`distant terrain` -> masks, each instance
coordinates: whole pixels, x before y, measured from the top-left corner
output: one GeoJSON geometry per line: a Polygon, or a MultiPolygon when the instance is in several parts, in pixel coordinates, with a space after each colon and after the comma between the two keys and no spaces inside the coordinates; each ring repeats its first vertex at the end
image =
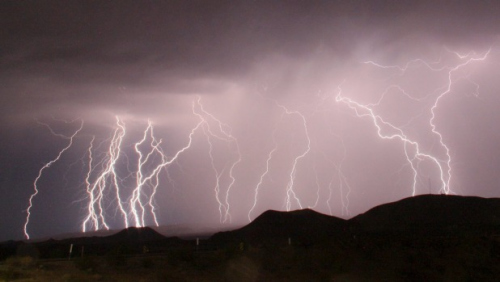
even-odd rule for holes
{"type": "Polygon", "coordinates": [[[266,211],[249,224],[239,229],[217,233],[209,238],[197,239],[181,239],[177,237],[166,237],[150,228],[129,228],[108,236],[83,237],[37,242],[8,241],[0,244],[0,281],[36,278],[40,281],[498,281],[500,274],[500,199],[437,195],[422,195],[379,206],[348,220],[321,214],[309,209],[288,212],[266,211]]]}

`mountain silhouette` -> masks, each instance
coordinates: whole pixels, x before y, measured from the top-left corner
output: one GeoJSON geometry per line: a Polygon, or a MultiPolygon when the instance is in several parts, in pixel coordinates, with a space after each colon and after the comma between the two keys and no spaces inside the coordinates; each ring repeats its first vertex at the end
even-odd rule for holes
{"type": "Polygon", "coordinates": [[[465,196],[443,195],[421,195],[382,205],[373,208],[368,211],[349,220],[352,229],[362,232],[409,232],[423,234],[442,233],[448,233],[456,231],[465,232],[482,232],[488,230],[497,230],[500,226],[500,199],[496,198],[485,198],[465,196]]]}
{"type": "Polygon", "coordinates": [[[271,210],[266,211],[249,224],[237,230],[217,233],[211,239],[215,241],[234,241],[241,240],[252,243],[260,243],[274,241],[280,241],[285,242],[291,240],[296,243],[308,245],[312,243],[326,240],[334,237],[338,237],[346,231],[347,225],[345,220],[331,216],[325,215],[309,209],[304,209],[287,212],[283,212],[271,210]]]}
{"type": "Polygon", "coordinates": [[[137,227],[130,227],[117,233],[110,236],[105,237],[107,240],[115,242],[124,241],[150,241],[161,240],[166,238],[151,228],[147,227],[135,228],[137,227]]]}
{"type": "Polygon", "coordinates": [[[348,220],[322,214],[309,209],[282,212],[272,210],[266,211],[249,224],[239,229],[215,234],[212,239],[216,241],[239,241],[253,243],[261,243],[271,241],[284,241],[290,238],[300,244],[308,245],[326,240],[366,233],[405,233],[409,235],[460,235],[464,233],[477,233],[500,232],[500,198],[485,198],[465,196],[435,195],[421,195],[374,207],[366,212],[348,220]]]}
{"type": "Polygon", "coordinates": [[[149,227],[140,228],[130,227],[109,236],[97,237],[81,237],[39,242],[17,242],[11,241],[0,244],[1,259],[14,254],[24,244],[31,244],[38,249],[41,257],[49,258],[67,255],[69,249],[74,247],[74,256],[86,254],[102,255],[116,250],[128,254],[140,253],[146,251],[153,253],[162,253],[181,248],[201,248],[212,249],[223,248],[226,244],[243,243],[263,247],[288,244],[305,247],[340,241],[351,242],[374,235],[378,238],[400,238],[400,234],[407,238],[430,238],[429,236],[445,236],[492,235],[496,238],[500,233],[500,199],[464,196],[420,195],[375,207],[362,214],[347,220],[319,213],[310,209],[297,210],[288,212],[271,210],[266,211],[246,226],[235,230],[216,233],[208,239],[202,239],[200,247],[191,240],[183,240],[177,237],[165,237],[149,227]],[[381,236],[393,232],[396,236],[381,236]]]}

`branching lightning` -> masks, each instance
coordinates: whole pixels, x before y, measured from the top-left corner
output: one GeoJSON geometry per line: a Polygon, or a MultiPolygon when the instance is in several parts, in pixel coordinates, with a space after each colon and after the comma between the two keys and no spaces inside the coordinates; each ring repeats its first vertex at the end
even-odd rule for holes
{"type": "MultiPolygon", "coordinates": [[[[116,116],[116,127],[109,142],[109,147],[102,160],[98,162],[99,166],[94,165],[96,161],[93,152],[94,142],[93,138],[88,149],[88,171],[85,179],[88,200],[87,215],[82,224],[83,233],[89,229],[98,230],[102,228],[109,229],[109,225],[106,221],[105,205],[113,202],[117,202],[117,207],[123,218],[123,223],[127,228],[131,223],[137,227],[143,227],[147,225],[146,214],[150,214],[154,225],[159,226],[154,199],[160,184],[160,173],[167,167],[178,159],[180,155],[191,147],[194,135],[197,131],[202,130],[209,145],[209,155],[216,179],[215,192],[215,198],[219,205],[220,217],[221,222],[231,222],[230,207],[230,192],[236,180],[234,170],[242,158],[237,140],[230,132],[230,128],[204,109],[200,97],[192,102],[192,113],[199,118],[199,122],[192,129],[189,136],[187,145],[178,151],[170,158],[166,156],[161,147],[162,140],[155,137],[153,123],[148,120],[148,125],[144,130],[141,139],[134,143],[133,148],[137,161],[132,175],[135,179],[135,185],[128,200],[124,201],[122,196],[127,190],[122,180],[118,175],[117,169],[118,161],[121,156],[125,156],[122,150],[126,129],[125,125],[120,118],[116,116]],[[221,178],[224,174],[226,167],[219,171],[215,163],[213,153],[213,138],[227,143],[234,148],[236,158],[226,171],[230,181],[225,190],[225,196],[221,196],[221,178]],[[111,200],[106,190],[113,189],[114,193],[111,200]]],[[[167,178],[171,181],[170,177],[167,171],[167,178]]]]}
{"type": "Polygon", "coordinates": [[[106,222],[105,215],[105,209],[103,205],[106,189],[110,189],[114,188],[118,208],[122,215],[126,227],[129,226],[128,216],[123,204],[120,194],[120,182],[117,175],[116,166],[121,154],[121,147],[126,131],[125,126],[118,116],[116,118],[116,127],[110,140],[109,148],[104,157],[99,163],[102,167],[102,171],[98,171],[94,181],[90,181],[92,174],[97,167],[93,164],[94,160],[92,151],[94,139],[93,138],[88,149],[89,159],[89,169],[86,178],[87,192],[89,196],[88,213],[82,224],[82,231],[86,232],[86,227],[90,222],[90,227],[97,231],[102,227],[109,230],[109,226],[106,222]]]}
{"type": "MultiPolygon", "coordinates": [[[[354,113],[355,118],[366,120],[374,127],[378,139],[396,141],[401,147],[403,170],[411,175],[411,195],[417,195],[428,170],[432,170],[431,176],[438,178],[439,192],[445,194],[456,193],[452,189],[452,151],[446,142],[447,138],[440,128],[437,115],[446,97],[454,92],[454,85],[463,78],[475,86],[475,97],[479,92],[479,85],[471,80],[467,68],[474,63],[486,60],[491,50],[481,55],[472,52],[464,55],[447,50],[448,55],[453,56],[454,63],[450,66],[441,59],[430,62],[423,59],[412,60],[403,65],[386,65],[367,60],[363,65],[387,75],[384,86],[370,102],[362,102],[350,97],[345,81],[338,86],[333,96],[321,97],[313,107],[314,114],[303,110],[292,110],[274,100],[266,99],[275,105],[272,111],[279,110],[272,134],[272,146],[262,153],[261,168],[257,170],[259,174],[251,191],[245,191],[253,194],[245,206],[250,208],[246,214],[248,221],[253,221],[263,189],[277,168],[283,180],[278,191],[284,197],[281,209],[288,211],[305,206],[314,209],[323,208],[333,215],[333,205],[340,205],[342,216],[349,216],[351,187],[348,181],[349,156],[354,150],[347,150],[343,135],[337,134],[330,118],[318,128],[314,127],[314,115],[321,110],[330,111],[342,109],[354,113]],[[423,94],[417,95],[394,81],[408,77],[410,72],[418,69],[441,78],[440,84],[423,94]],[[424,110],[397,123],[382,108],[395,94],[403,100],[424,110]],[[300,136],[300,144],[291,151],[282,148],[290,129],[300,136]],[[340,141],[324,142],[315,135],[316,131],[324,133],[326,128],[340,141]],[[422,119],[426,130],[420,137],[410,130],[418,122],[421,127],[422,119]],[[302,168],[314,171],[314,179],[302,182],[302,168]],[[285,121],[290,128],[285,135],[280,136],[280,127],[285,121]],[[342,153],[336,160],[329,154],[334,151],[342,153]],[[333,100],[338,108],[334,108],[326,99],[333,100]],[[305,160],[315,164],[305,168],[305,160]],[[328,146],[328,150],[320,150],[319,146],[328,146]],[[338,187],[338,200],[333,192],[338,187]],[[280,162],[286,166],[274,166],[280,162]],[[321,161],[322,168],[316,161],[321,161]]],[[[82,169],[85,200],[85,213],[79,227],[84,233],[90,230],[110,229],[117,225],[141,227],[149,225],[160,226],[159,206],[155,200],[164,177],[172,184],[173,180],[168,170],[169,166],[177,162],[182,154],[192,149],[195,138],[202,140],[204,153],[195,157],[208,167],[210,180],[208,191],[211,200],[213,193],[220,223],[231,223],[235,208],[234,195],[242,186],[238,178],[247,160],[242,153],[246,142],[239,143],[237,134],[215,114],[206,110],[200,96],[192,101],[187,113],[196,120],[182,138],[183,147],[163,151],[166,142],[155,135],[159,131],[156,123],[148,119],[146,125],[131,130],[127,121],[117,116],[107,139],[92,136],[84,151],[82,169]]],[[[55,137],[68,140],[68,144],[51,160],[40,169],[33,183],[34,193],[30,195],[23,235],[29,240],[28,228],[34,199],[39,193],[39,181],[50,166],[59,161],[64,153],[72,147],[74,139],[83,129],[84,121],[80,119],[80,126],[70,137],[55,131],[48,125],[43,123],[55,137]]],[[[344,117],[336,116],[340,122],[344,117]]]]}
{"type": "Polygon", "coordinates": [[[248,213],[248,220],[252,222],[252,217],[251,215],[257,204],[258,200],[258,196],[260,188],[262,185],[265,178],[268,174],[270,170],[270,162],[272,159],[275,152],[277,151],[278,147],[275,138],[275,130],[274,130],[272,135],[273,143],[274,145],[272,149],[269,153],[267,158],[266,161],[265,171],[262,173],[256,186],[254,190],[254,200],[251,208],[248,213]]]}
{"type": "Polygon", "coordinates": [[[118,208],[122,214],[125,227],[129,226],[129,217],[131,216],[136,227],[143,227],[147,225],[145,220],[146,210],[149,208],[153,222],[157,226],[159,225],[155,209],[154,198],[160,182],[159,174],[163,169],[176,161],[180,155],[191,147],[193,136],[202,125],[204,121],[200,121],[190,132],[188,141],[186,146],[177,151],[171,158],[167,158],[160,146],[162,141],[156,139],[152,122],[149,121],[141,139],[133,145],[134,151],[137,155],[137,162],[135,174],[135,186],[128,201],[128,205],[125,205],[121,195],[124,191],[116,170],[117,162],[121,154],[122,142],[126,132],[124,123],[117,117],[117,126],[111,139],[109,149],[104,158],[100,163],[102,163],[103,170],[98,173],[93,182],[90,181],[91,175],[96,168],[93,164],[92,150],[93,146],[93,138],[88,150],[89,158],[89,169],[86,178],[87,188],[87,192],[89,200],[88,209],[88,214],[83,222],[82,227],[83,232],[87,231],[87,226],[98,231],[101,227],[109,229],[109,225],[106,223],[103,204],[105,197],[105,190],[110,186],[115,189],[114,199],[113,200],[117,202],[118,208]],[[152,160],[155,153],[161,160],[155,164],[152,160]],[[145,150],[142,145],[149,140],[150,142],[145,150]],[[145,190],[149,190],[149,195],[145,190]]]}
{"type": "Polygon", "coordinates": [[[435,91],[438,94],[431,93],[420,99],[415,98],[410,95],[401,87],[397,85],[392,85],[387,88],[377,103],[369,104],[362,104],[354,100],[343,95],[341,86],[338,87],[338,92],[335,98],[336,102],[344,104],[353,110],[358,117],[365,117],[370,118],[377,130],[377,133],[380,138],[390,140],[399,140],[403,142],[403,147],[406,159],[413,173],[412,195],[416,195],[417,191],[418,173],[418,165],[424,160],[428,160],[434,163],[439,172],[441,185],[440,192],[447,194],[453,193],[450,186],[450,182],[452,177],[451,156],[449,147],[445,144],[443,136],[438,130],[435,122],[437,110],[440,102],[444,97],[452,92],[452,86],[457,79],[453,76],[461,69],[475,61],[481,61],[485,60],[490,50],[481,56],[476,56],[474,52],[467,55],[461,55],[455,52],[454,53],[461,62],[453,67],[441,66],[443,67],[435,67],[440,61],[429,63],[421,59],[414,60],[407,63],[404,67],[396,66],[385,66],[371,61],[365,62],[378,68],[391,69],[396,69],[402,77],[413,64],[422,64],[427,67],[430,71],[437,72],[447,71],[447,81],[445,86],[435,91]],[[418,102],[428,98],[434,96],[432,104],[429,110],[431,116],[428,122],[432,134],[436,136],[440,146],[444,152],[444,157],[439,157],[426,151],[417,140],[410,138],[403,129],[384,119],[383,115],[376,113],[375,107],[380,105],[386,94],[392,88],[398,89],[405,97],[418,102]]]}
{"type": "Polygon", "coordinates": [[[31,210],[33,205],[33,201],[37,194],[39,193],[38,184],[39,179],[42,177],[44,171],[49,168],[52,164],[56,163],[61,158],[62,154],[66,151],[72,146],[74,137],[83,129],[84,122],[80,119],[80,125],[78,129],[70,136],[66,136],[61,134],[58,134],[53,131],[51,127],[46,124],[41,123],[49,128],[50,132],[56,136],[68,140],[68,145],[61,150],[56,157],[47,163],[39,170],[38,174],[33,183],[34,193],[30,196],[29,200],[29,204],[27,210],[27,215],[26,220],[24,226],[24,234],[27,240],[30,238],[28,231],[28,225],[30,220],[31,210]]]}
{"type": "Polygon", "coordinates": [[[290,115],[298,115],[302,121],[303,126],[305,134],[307,141],[307,145],[305,150],[300,154],[295,157],[293,163],[291,171],[289,175],[290,177],[288,183],[286,187],[286,195],[285,202],[286,210],[290,211],[292,207],[292,196],[301,210],[303,208],[299,198],[297,196],[294,189],[294,184],[296,176],[297,170],[297,166],[300,160],[307,156],[311,149],[311,142],[307,125],[307,122],[303,114],[297,111],[291,111],[282,105],[277,105],[283,110],[285,114],[290,115]]]}
{"type": "MultiPolygon", "coordinates": [[[[301,151],[295,153],[287,179],[286,192],[284,200],[284,208],[288,211],[292,210],[292,205],[296,204],[299,209],[303,208],[301,200],[297,194],[295,185],[300,163],[306,158],[311,158],[314,160],[314,155],[309,156],[313,150],[316,150],[313,145],[311,139],[307,120],[304,114],[299,111],[294,111],[290,110],[285,106],[280,104],[275,100],[262,97],[267,101],[269,101],[277,106],[282,112],[279,122],[275,125],[272,135],[273,147],[267,155],[265,163],[265,168],[262,174],[260,175],[259,180],[254,189],[253,202],[247,216],[250,222],[252,219],[252,214],[257,205],[259,194],[265,179],[270,173],[270,164],[280,147],[275,137],[279,124],[283,122],[285,116],[297,116],[300,120],[300,128],[303,130],[306,141],[301,151]]],[[[334,170],[333,175],[328,186],[329,195],[326,201],[330,215],[332,212],[330,203],[332,196],[333,182],[337,174],[342,208],[342,215],[349,215],[349,199],[350,187],[342,170],[342,164],[346,156],[345,146],[342,140],[343,157],[339,165],[336,164],[325,155],[325,159],[334,166],[334,170]]],[[[320,199],[320,192],[322,189],[316,165],[313,168],[315,177],[316,195],[314,202],[307,206],[312,209],[317,209],[320,199]]],[[[326,101],[327,97],[321,97],[321,101],[313,107],[313,112],[317,113],[321,107],[326,101]]]]}
{"type": "Polygon", "coordinates": [[[231,128],[222,122],[210,113],[205,110],[201,102],[201,96],[196,101],[196,108],[194,104],[192,109],[193,113],[201,119],[203,124],[203,131],[206,137],[210,147],[209,154],[211,161],[212,169],[214,170],[216,178],[216,183],[214,188],[216,201],[217,201],[219,205],[220,219],[221,223],[231,222],[230,205],[229,201],[230,193],[236,181],[234,174],[234,169],[242,160],[242,156],[237,138],[231,134],[231,128]],[[228,174],[230,181],[227,186],[224,198],[221,201],[220,190],[220,180],[225,170],[225,166],[220,172],[216,167],[213,152],[213,144],[211,138],[213,138],[228,143],[231,148],[235,153],[236,159],[232,161],[229,167],[228,174]]]}
{"type": "Polygon", "coordinates": [[[340,138],[342,146],[343,152],[342,158],[338,164],[332,161],[327,155],[323,153],[324,158],[334,167],[334,173],[331,178],[328,186],[329,192],[328,198],[326,202],[330,215],[333,215],[332,211],[331,202],[333,190],[332,187],[335,178],[337,178],[339,191],[340,192],[341,214],[343,216],[350,216],[349,207],[349,196],[351,192],[351,187],[346,176],[343,171],[343,164],[347,156],[344,141],[340,138]]]}

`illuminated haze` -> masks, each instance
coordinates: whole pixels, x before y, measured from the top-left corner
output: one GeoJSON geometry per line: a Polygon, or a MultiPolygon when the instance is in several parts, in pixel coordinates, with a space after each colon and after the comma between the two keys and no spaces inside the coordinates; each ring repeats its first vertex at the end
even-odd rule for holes
{"type": "MultiPolygon", "coordinates": [[[[184,225],[193,229],[209,227],[226,228],[245,224],[267,209],[284,210],[311,207],[320,212],[347,219],[380,204],[419,194],[448,192],[453,194],[498,197],[500,157],[498,76],[500,57],[498,42],[500,7],[495,3],[478,5],[468,1],[419,1],[413,4],[402,1],[225,1],[169,1],[159,4],[153,1],[1,1],[0,6],[0,92],[0,157],[0,240],[22,239],[29,201],[34,192],[33,184],[41,168],[56,157],[70,140],[53,135],[47,125],[56,133],[71,137],[83,125],[59,160],[45,169],[37,184],[39,193],[34,197],[28,229],[32,239],[80,230],[88,212],[89,197],[86,193],[85,175],[88,171],[89,147],[94,137],[93,157],[103,158],[120,117],[127,130],[122,143],[123,154],[115,164],[122,188],[121,199],[128,210],[138,157],[133,151],[151,120],[159,146],[168,159],[189,143],[190,134],[200,121],[192,107],[206,118],[211,115],[223,123],[221,128],[214,120],[193,132],[191,147],[160,172],[158,189],[153,202],[159,225],[184,225]],[[431,161],[415,157],[415,148],[397,139],[385,140],[380,138],[374,123],[364,110],[340,98],[368,106],[386,122],[402,130],[407,138],[419,143],[422,153],[433,155],[446,170],[446,151],[429,122],[433,122],[449,151],[451,172],[449,187],[442,187],[438,167],[431,161]],[[444,92],[439,100],[432,119],[432,106],[444,92]],[[220,182],[219,194],[215,187],[218,173],[220,182]],[[235,181],[231,187],[231,167],[235,181]],[[413,174],[412,163],[419,174],[413,174]]],[[[116,201],[109,192],[104,202],[106,219],[112,230],[126,227],[116,201]]],[[[398,131],[385,126],[379,133],[391,135],[398,131]]],[[[146,213],[145,225],[154,225],[151,213],[146,213]]]]}

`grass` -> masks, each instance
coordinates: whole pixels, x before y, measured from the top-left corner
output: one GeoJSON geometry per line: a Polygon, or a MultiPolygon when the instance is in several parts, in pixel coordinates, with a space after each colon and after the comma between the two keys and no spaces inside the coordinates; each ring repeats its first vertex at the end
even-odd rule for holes
{"type": "Polygon", "coordinates": [[[474,237],[450,240],[445,238],[415,238],[411,244],[396,238],[383,238],[383,244],[375,240],[332,242],[321,245],[304,247],[283,245],[274,245],[262,247],[247,245],[242,249],[236,244],[209,251],[196,251],[190,248],[180,248],[160,256],[130,256],[119,249],[113,250],[104,256],[88,256],[71,260],[53,261],[36,260],[30,257],[10,257],[0,265],[0,281],[169,281],[330,281],[335,280],[346,281],[491,281],[500,275],[500,258],[496,250],[497,242],[474,237]]]}

